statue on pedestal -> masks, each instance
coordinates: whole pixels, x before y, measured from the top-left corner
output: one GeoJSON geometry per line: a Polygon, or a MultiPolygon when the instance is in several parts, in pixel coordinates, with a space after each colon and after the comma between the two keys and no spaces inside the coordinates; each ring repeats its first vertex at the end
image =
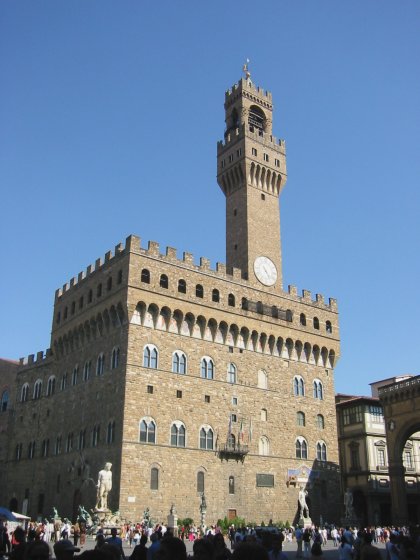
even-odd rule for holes
{"type": "Polygon", "coordinates": [[[350,519],[354,518],[353,498],[353,494],[349,488],[347,488],[345,493],[344,496],[345,516],[345,518],[350,519]]]}
{"type": "Polygon", "coordinates": [[[143,521],[146,526],[147,527],[151,527],[152,525],[150,517],[150,511],[149,507],[147,507],[143,514],[143,521]]]}
{"type": "Polygon", "coordinates": [[[178,519],[175,505],[172,503],[169,514],[167,519],[167,523],[168,529],[170,529],[175,537],[179,536],[178,535],[178,519]]]}
{"type": "Polygon", "coordinates": [[[300,508],[300,517],[303,518],[309,518],[309,508],[306,501],[306,497],[308,493],[308,492],[303,489],[303,487],[301,487],[299,491],[299,495],[298,499],[300,508]]]}
{"type": "Polygon", "coordinates": [[[106,462],[103,469],[99,471],[98,475],[97,492],[97,499],[96,510],[103,511],[108,511],[108,495],[112,488],[112,473],[111,471],[112,463],[106,462]]]}
{"type": "Polygon", "coordinates": [[[205,523],[207,506],[204,491],[201,495],[200,511],[201,521],[201,530],[203,535],[205,535],[206,529],[206,525],[205,523]]]}

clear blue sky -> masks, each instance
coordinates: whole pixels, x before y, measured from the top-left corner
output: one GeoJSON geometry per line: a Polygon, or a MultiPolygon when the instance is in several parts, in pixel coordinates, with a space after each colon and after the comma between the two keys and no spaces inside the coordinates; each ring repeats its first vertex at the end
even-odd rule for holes
{"type": "Polygon", "coordinates": [[[338,299],[341,321],[342,357],[336,369],[336,391],[369,394],[369,382],[402,373],[420,373],[419,363],[420,83],[420,3],[416,0],[268,0],[260,5],[254,1],[198,1],[4,0],[0,4],[0,178],[1,198],[0,357],[16,358],[48,348],[54,290],[133,232],[146,242],[151,239],[212,260],[225,262],[224,198],[216,182],[216,144],[224,132],[223,92],[239,79],[244,58],[250,57],[253,82],[272,91],[275,106],[274,133],[287,141],[288,180],[281,201],[284,282],[338,299]]]}

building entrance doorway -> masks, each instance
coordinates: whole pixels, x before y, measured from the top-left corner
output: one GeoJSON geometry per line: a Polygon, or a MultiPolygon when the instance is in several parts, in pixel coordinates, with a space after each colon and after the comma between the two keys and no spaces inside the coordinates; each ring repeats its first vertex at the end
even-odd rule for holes
{"type": "Polygon", "coordinates": [[[230,509],[229,508],[227,517],[229,521],[231,521],[237,517],[237,510],[235,509],[230,509]]]}

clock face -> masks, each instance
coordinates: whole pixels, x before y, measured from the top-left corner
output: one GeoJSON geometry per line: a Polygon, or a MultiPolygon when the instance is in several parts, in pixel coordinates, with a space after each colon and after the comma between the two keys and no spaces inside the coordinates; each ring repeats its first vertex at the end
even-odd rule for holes
{"type": "Polygon", "coordinates": [[[275,266],[273,262],[269,258],[264,256],[260,256],[255,259],[254,264],[254,271],[257,278],[262,284],[266,286],[270,286],[274,285],[277,279],[277,271],[275,266]]]}

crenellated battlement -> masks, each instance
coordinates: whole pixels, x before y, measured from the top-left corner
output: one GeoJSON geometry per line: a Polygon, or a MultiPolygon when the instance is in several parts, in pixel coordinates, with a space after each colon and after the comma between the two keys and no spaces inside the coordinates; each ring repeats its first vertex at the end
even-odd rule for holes
{"type": "Polygon", "coordinates": [[[231,96],[236,96],[239,92],[245,91],[251,95],[255,95],[262,99],[271,104],[272,102],[272,93],[260,87],[255,85],[252,81],[242,78],[230,89],[226,90],[225,95],[225,104],[230,100],[231,96]]]}
{"type": "Polygon", "coordinates": [[[120,243],[116,245],[113,253],[111,250],[104,254],[104,260],[101,258],[96,259],[95,263],[88,265],[85,271],[79,272],[77,276],[71,278],[69,282],[65,283],[62,287],[57,289],[55,293],[55,298],[56,300],[64,294],[69,291],[74,287],[97,271],[103,268],[103,266],[111,262],[114,258],[119,256],[129,250],[129,237],[127,240],[125,247],[120,243]]]}
{"type": "Polygon", "coordinates": [[[284,139],[279,139],[275,136],[263,133],[262,135],[258,130],[253,132],[249,130],[249,126],[243,124],[234,130],[229,132],[224,139],[217,142],[217,149],[219,153],[231,145],[238,141],[241,137],[246,136],[251,139],[258,141],[259,145],[260,143],[285,155],[285,150],[286,144],[284,139]]]}
{"type": "MultiPolygon", "coordinates": [[[[217,262],[214,269],[211,266],[211,261],[205,257],[200,257],[199,264],[195,263],[194,255],[188,252],[184,252],[180,260],[177,255],[177,249],[169,246],[165,248],[165,252],[161,254],[159,242],[149,241],[146,249],[141,247],[141,238],[135,235],[131,235],[126,238],[125,246],[120,242],[115,248],[114,252],[108,251],[105,255],[104,259],[100,258],[96,259],[95,264],[91,265],[74,277],[60,289],[56,290],[56,299],[69,292],[81,282],[89,277],[113,261],[116,257],[130,253],[134,253],[192,270],[198,273],[203,273],[208,274],[231,281],[240,282],[246,286],[254,287],[250,281],[242,278],[242,271],[237,268],[228,270],[225,264],[217,262]]],[[[334,311],[337,311],[337,304],[335,299],[330,298],[328,304],[325,303],[324,296],[317,294],[313,300],[310,290],[302,290],[302,296],[299,296],[296,286],[289,286],[287,292],[283,292],[281,296],[290,296],[291,299],[334,311]]]]}
{"type": "Polygon", "coordinates": [[[45,350],[45,352],[41,350],[35,354],[31,354],[26,357],[21,357],[19,360],[19,366],[25,366],[40,365],[46,361],[46,360],[52,356],[52,352],[50,348],[45,350]]]}

